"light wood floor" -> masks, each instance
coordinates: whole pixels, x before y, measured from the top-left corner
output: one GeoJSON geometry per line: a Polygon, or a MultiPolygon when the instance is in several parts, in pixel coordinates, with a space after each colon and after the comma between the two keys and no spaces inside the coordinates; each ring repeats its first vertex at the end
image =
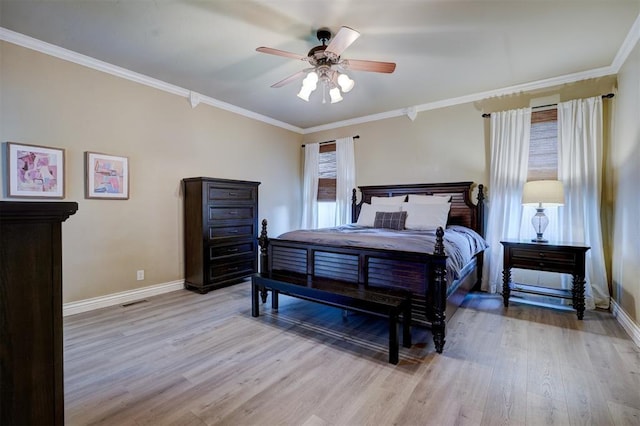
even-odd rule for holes
{"type": "Polygon", "coordinates": [[[352,313],[344,318],[340,310],[282,296],[278,314],[266,308],[258,319],[250,316],[250,284],[246,283],[202,295],[184,290],[158,296],[132,306],[107,308],[65,318],[65,408],[67,425],[324,425],[546,425],[640,425],[640,351],[609,313],[588,311],[580,322],[574,313],[516,304],[504,310],[499,296],[477,294],[467,298],[462,308],[449,321],[445,353],[436,355],[429,330],[414,328],[412,349],[401,348],[399,365],[387,364],[387,329],[385,320],[352,313]]]}

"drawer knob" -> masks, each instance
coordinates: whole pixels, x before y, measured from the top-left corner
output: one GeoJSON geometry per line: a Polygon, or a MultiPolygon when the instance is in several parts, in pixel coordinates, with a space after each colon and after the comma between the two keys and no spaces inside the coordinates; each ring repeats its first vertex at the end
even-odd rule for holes
{"type": "Polygon", "coordinates": [[[237,193],[233,192],[229,192],[228,195],[228,196],[233,197],[237,196],[237,193]]]}
{"type": "Polygon", "coordinates": [[[540,262],[539,265],[541,267],[543,267],[545,265],[544,262],[540,262]]]}
{"type": "Polygon", "coordinates": [[[545,253],[539,252],[539,257],[544,258],[545,257],[545,253]]]}
{"type": "Polygon", "coordinates": [[[231,211],[227,214],[232,215],[236,215],[239,213],[236,211],[231,211]]]}
{"type": "Polygon", "coordinates": [[[236,229],[234,229],[228,232],[233,233],[237,233],[240,231],[236,229]]]}
{"type": "Polygon", "coordinates": [[[228,252],[232,253],[233,252],[238,252],[238,248],[231,248],[227,250],[229,251],[228,252]]]}

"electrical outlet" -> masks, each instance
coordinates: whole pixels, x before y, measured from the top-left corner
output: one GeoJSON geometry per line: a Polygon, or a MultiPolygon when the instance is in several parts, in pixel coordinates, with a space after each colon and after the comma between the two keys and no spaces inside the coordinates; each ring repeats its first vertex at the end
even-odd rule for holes
{"type": "Polygon", "coordinates": [[[137,280],[144,280],[144,270],[138,270],[137,273],[137,280]]]}

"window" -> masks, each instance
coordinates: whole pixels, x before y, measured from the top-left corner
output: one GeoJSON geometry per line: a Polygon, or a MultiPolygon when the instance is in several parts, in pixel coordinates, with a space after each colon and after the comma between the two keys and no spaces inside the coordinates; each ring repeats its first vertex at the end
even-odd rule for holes
{"type": "Polygon", "coordinates": [[[330,144],[324,144],[320,146],[319,163],[319,179],[317,200],[320,202],[336,202],[336,180],[337,176],[336,157],[336,146],[335,142],[330,144]]]}
{"type": "Polygon", "coordinates": [[[542,180],[556,180],[558,176],[558,152],[557,137],[558,133],[557,112],[557,108],[546,110],[532,112],[529,154],[528,174],[527,181],[542,180]]]}

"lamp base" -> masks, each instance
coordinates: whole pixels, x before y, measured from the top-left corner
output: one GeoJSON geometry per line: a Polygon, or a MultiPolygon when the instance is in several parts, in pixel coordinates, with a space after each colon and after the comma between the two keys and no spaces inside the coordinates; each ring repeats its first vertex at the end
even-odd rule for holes
{"type": "Polygon", "coordinates": [[[549,222],[547,217],[544,212],[545,209],[543,208],[541,202],[537,208],[536,206],[536,214],[532,218],[532,224],[536,233],[536,238],[531,240],[533,242],[542,243],[546,243],[549,241],[543,238],[543,234],[549,222]]]}

